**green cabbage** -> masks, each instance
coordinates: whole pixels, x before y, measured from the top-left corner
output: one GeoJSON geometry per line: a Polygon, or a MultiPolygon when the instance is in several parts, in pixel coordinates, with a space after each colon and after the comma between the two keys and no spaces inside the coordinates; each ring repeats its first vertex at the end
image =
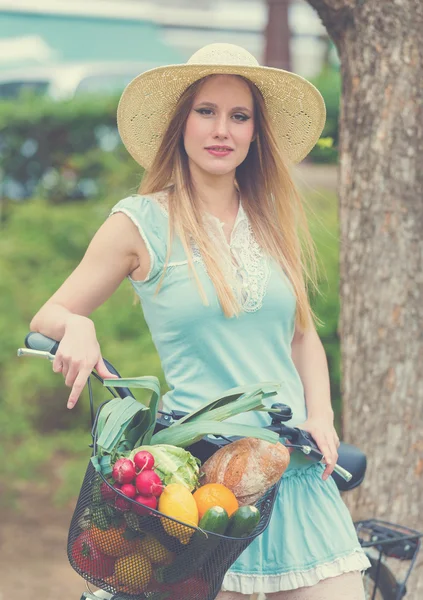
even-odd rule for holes
{"type": "Polygon", "coordinates": [[[200,461],[189,452],[183,448],[165,444],[158,444],[156,445],[145,445],[134,449],[131,453],[129,458],[132,460],[136,453],[140,451],[149,451],[153,456],[155,461],[154,470],[165,485],[172,483],[178,483],[183,485],[188,488],[191,492],[199,486],[199,481],[198,481],[200,461]]]}

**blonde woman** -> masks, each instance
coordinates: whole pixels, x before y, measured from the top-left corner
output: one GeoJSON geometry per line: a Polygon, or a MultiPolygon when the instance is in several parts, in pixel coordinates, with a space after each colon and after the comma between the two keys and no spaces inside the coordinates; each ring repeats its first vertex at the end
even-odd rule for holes
{"type": "MultiPolygon", "coordinates": [[[[163,398],[164,408],[191,411],[201,403],[235,386],[262,381],[283,381],[281,400],[293,407],[292,425],[300,425],[313,435],[326,458],[326,466],[312,464],[293,453],[267,530],[249,546],[226,574],[218,600],[246,600],[251,594],[262,593],[275,600],[361,600],[364,596],[360,572],[370,565],[359,545],[350,516],[331,477],[339,443],[333,422],[326,357],[314,326],[306,289],[315,282],[313,246],[299,196],[290,175],[289,166],[305,157],[319,138],[325,119],[325,107],[319,92],[308,82],[295,74],[260,66],[244,49],[228,44],[213,44],[198,51],[187,64],[162,67],[139,75],[124,91],[118,109],[119,132],[130,154],[147,170],[139,193],[121,200],[95,235],[81,263],[32,320],[31,329],[61,341],[52,369],[62,373],[71,391],[67,407],[74,407],[92,369],[107,377],[90,313],[110,296],[127,276],[140,299],[170,390],[163,398]]],[[[246,413],[242,422],[265,426],[270,420],[265,413],[246,413]]]]}

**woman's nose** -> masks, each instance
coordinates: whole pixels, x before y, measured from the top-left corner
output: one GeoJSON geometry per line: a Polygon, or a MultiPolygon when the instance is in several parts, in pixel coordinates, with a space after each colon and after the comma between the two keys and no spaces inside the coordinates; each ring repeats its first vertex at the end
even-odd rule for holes
{"type": "Polygon", "coordinates": [[[217,138],[227,138],[228,136],[228,125],[227,120],[225,115],[221,115],[216,119],[215,124],[215,129],[214,136],[217,138]]]}

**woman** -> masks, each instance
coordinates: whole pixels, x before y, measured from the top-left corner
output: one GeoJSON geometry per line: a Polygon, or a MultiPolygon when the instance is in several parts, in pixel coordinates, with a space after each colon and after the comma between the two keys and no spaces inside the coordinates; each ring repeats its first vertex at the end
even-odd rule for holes
{"type": "MultiPolygon", "coordinates": [[[[67,407],[73,408],[93,367],[103,377],[111,377],[104,365],[90,314],[114,292],[124,278],[128,277],[141,301],[145,317],[160,356],[170,390],[163,398],[164,408],[187,411],[235,386],[262,381],[282,381],[281,399],[293,408],[292,426],[299,424],[313,435],[326,458],[326,466],[312,464],[293,453],[267,531],[250,545],[227,573],[218,600],[242,600],[259,591],[276,600],[294,599],[357,600],[364,598],[360,572],[369,564],[359,545],[349,514],[330,475],[337,460],[338,437],[334,428],[326,356],[315,329],[307,295],[307,283],[314,281],[313,248],[299,197],[289,173],[289,165],[304,158],[319,138],[325,119],[324,103],[317,89],[296,74],[260,66],[248,52],[234,45],[214,44],[199,50],[186,65],[163,67],[139,75],[124,91],[118,109],[118,128],[129,153],[147,170],[139,194],[121,200],[95,235],[81,263],[32,320],[31,329],[61,341],[52,369],[62,373],[71,391],[67,407]]],[[[264,425],[271,419],[263,413],[246,413],[242,418],[243,423],[264,425]]]]}

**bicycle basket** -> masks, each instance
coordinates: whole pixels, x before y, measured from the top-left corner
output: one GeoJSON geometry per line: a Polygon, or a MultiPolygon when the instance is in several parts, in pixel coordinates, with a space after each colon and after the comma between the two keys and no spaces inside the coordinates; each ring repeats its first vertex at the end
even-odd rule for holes
{"type": "Polygon", "coordinates": [[[85,580],[123,599],[152,600],[212,600],[218,595],[226,571],[255,538],[265,530],[269,523],[280,482],[275,485],[255,504],[260,511],[260,521],[250,536],[243,538],[233,538],[203,531],[166,516],[156,510],[148,509],[149,514],[138,514],[141,506],[111,486],[101,473],[97,472],[90,460],[70,526],[67,548],[70,564],[85,580]]]}

